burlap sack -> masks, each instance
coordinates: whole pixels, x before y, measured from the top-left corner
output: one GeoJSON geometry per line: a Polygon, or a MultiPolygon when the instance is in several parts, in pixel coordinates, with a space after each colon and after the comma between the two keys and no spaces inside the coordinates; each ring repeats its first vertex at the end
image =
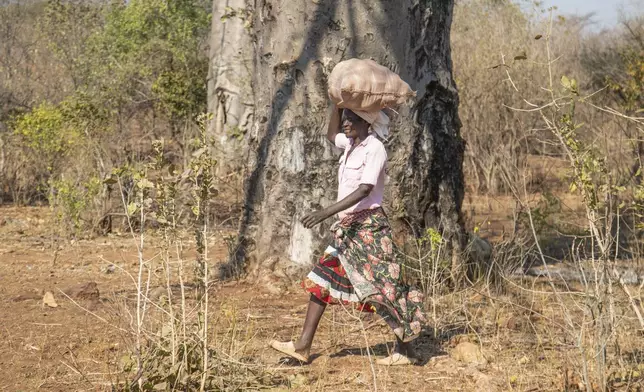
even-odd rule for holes
{"type": "Polygon", "coordinates": [[[350,59],[338,63],[331,72],[328,82],[328,93],[330,98],[338,107],[352,109],[370,111],[380,110],[387,107],[391,108],[403,104],[410,98],[415,96],[415,92],[411,90],[410,86],[400,78],[397,74],[369,59],[350,59]]]}

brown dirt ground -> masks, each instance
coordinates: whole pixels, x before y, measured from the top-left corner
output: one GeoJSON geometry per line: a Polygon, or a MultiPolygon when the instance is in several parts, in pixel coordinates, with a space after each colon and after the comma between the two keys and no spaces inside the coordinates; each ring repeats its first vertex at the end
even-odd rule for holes
{"type": "MultiPolygon", "coordinates": [[[[368,316],[358,317],[352,312],[335,306],[325,313],[313,349],[317,355],[308,367],[281,364],[279,354],[267,348],[266,344],[271,338],[289,339],[298,335],[306,308],[306,298],[295,282],[284,290],[277,291],[250,283],[222,283],[214,285],[211,298],[213,344],[233,362],[251,358],[265,370],[288,381],[289,385],[275,390],[336,391],[565,391],[564,382],[576,385],[580,368],[575,343],[560,327],[564,322],[552,296],[545,292],[547,286],[531,280],[531,294],[520,288],[498,295],[475,289],[444,296],[428,306],[434,323],[440,327],[435,334],[430,329],[419,341],[422,365],[402,368],[380,368],[370,364],[369,355],[385,355],[392,338],[383,322],[368,316]],[[486,365],[468,365],[449,356],[462,340],[478,344],[488,361],[486,365]]],[[[124,378],[122,356],[132,348],[128,317],[119,305],[122,298],[132,297],[134,289],[127,272],[136,270],[136,251],[131,238],[125,235],[114,235],[89,241],[54,241],[50,235],[52,220],[46,208],[0,207],[0,336],[0,391],[107,391],[124,378]],[[100,298],[70,300],[60,292],[88,282],[97,282],[100,298]],[[52,292],[59,306],[54,308],[43,305],[42,297],[45,291],[52,292]],[[108,268],[112,262],[123,267],[110,272],[108,268]]],[[[622,368],[632,368],[644,363],[644,339],[630,326],[622,336],[622,368]]],[[[615,390],[642,390],[642,379],[620,384],[615,390]]],[[[213,261],[225,256],[223,244],[213,241],[211,252],[213,261]]],[[[146,257],[154,257],[158,248],[152,237],[146,257]]],[[[626,319],[630,314],[626,310],[619,314],[626,319]]]]}

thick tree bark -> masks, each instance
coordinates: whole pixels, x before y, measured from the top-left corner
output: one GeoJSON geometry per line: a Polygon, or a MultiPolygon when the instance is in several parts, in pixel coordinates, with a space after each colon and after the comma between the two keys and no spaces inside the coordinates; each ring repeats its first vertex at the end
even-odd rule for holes
{"type": "Polygon", "coordinates": [[[417,102],[413,107],[401,109],[392,126],[392,137],[386,145],[389,151],[389,190],[386,208],[393,217],[408,222],[416,235],[431,227],[441,230],[450,243],[455,260],[459,260],[465,239],[461,216],[464,184],[462,170],[464,143],[460,136],[460,125],[457,114],[458,96],[452,77],[449,40],[453,0],[400,1],[339,1],[247,0],[247,6],[252,12],[252,36],[254,51],[252,79],[254,111],[253,127],[248,139],[249,174],[245,186],[245,206],[239,229],[239,241],[230,263],[228,273],[244,265],[274,264],[278,260],[307,266],[327,244],[329,222],[314,230],[305,230],[299,222],[300,217],[312,210],[335,201],[337,191],[336,172],[340,152],[325,140],[325,115],[328,104],[326,79],[335,64],[350,57],[371,58],[395,71],[417,91],[417,102]]]}
{"type": "Polygon", "coordinates": [[[242,167],[248,147],[248,136],[253,123],[253,90],[251,85],[253,68],[253,51],[248,14],[245,0],[213,0],[213,19],[210,44],[210,63],[208,79],[208,112],[213,114],[213,119],[209,124],[209,132],[213,137],[213,154],[218,163],[218,172],[222,175],[242,167]]]}

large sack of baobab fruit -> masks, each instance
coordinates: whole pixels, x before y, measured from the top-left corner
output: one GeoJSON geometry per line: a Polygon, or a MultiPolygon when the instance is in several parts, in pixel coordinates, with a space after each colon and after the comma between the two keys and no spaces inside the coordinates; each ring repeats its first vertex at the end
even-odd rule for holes
{"type": "Polygon", "coordinates": [[[394,108],[402,104],[415,95],[408,84],[401,79],[396,73],[370,59],[349,59],[339,63],[333,68],[328,81],[328,91],[330,99],[339,107],[358,110],[371,111],[380,110],[386,108],[394,108]]]}

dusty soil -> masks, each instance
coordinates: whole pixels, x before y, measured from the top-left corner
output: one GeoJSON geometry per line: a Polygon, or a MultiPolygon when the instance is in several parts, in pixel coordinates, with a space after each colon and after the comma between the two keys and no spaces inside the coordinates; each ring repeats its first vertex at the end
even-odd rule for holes
{"type": "MultiPolygon", "coordinates": [[[[298,289],[297,281],[282,289],[245,282],[214,283],[211,292],[212,345],[233,364],[250,362],[283,381],[275,390],[328,391],[551,391],[574,390],[580,386],[582,368],[573,334],[566,331],[565,317],[545,284],[527,278],[518,286],[498,294],[477,288],[438,297],[428,304],[432,325],[418,341],[418,350],[422,359],[420,365],[400,368],[382,368],[372,364],[372,358],[386,355],[392,340],[383,321],[338,307],[330,308],[325,314],[315,340],[313,362],[305,367],[283,362],[279,354],[266,347],[271,338],[289,339],[298,336],[306,309],[306,296],[298,289]]],[[[124,358],[133,348],[131,316],[125,311],[135,292],[131,275],[137,269],[137,253],[132,238],[126,235],[113,235],[88,241],[53,240],[51,215],[47,209],[2,207],[0,211],[0,341],[0,391],[110,391],[132,375],[124,373],[124,358]],[[57,308],[43,304],[45,292],[52,292],[57,308]]],[[[644,369],[644,339],[637,330],[625,301],[619,300],[621,363],[611,363],[611,368],[631,371],[630,375],[612,375],[613,390],[643,390],[643,378],[635,371],[644,369]]],[[[215,262],[225,256],[225,244],[213,238],[210,252],[215,262]]],[[[159,252],[158,239],[150,236],[144,257],[153,259],[159,252]]],[[[580,317],[574,306],[580,304],[571,300],[571,316],[580,317]]],[[[191,242],[185,241],[189,254],[191,242]]]]}

